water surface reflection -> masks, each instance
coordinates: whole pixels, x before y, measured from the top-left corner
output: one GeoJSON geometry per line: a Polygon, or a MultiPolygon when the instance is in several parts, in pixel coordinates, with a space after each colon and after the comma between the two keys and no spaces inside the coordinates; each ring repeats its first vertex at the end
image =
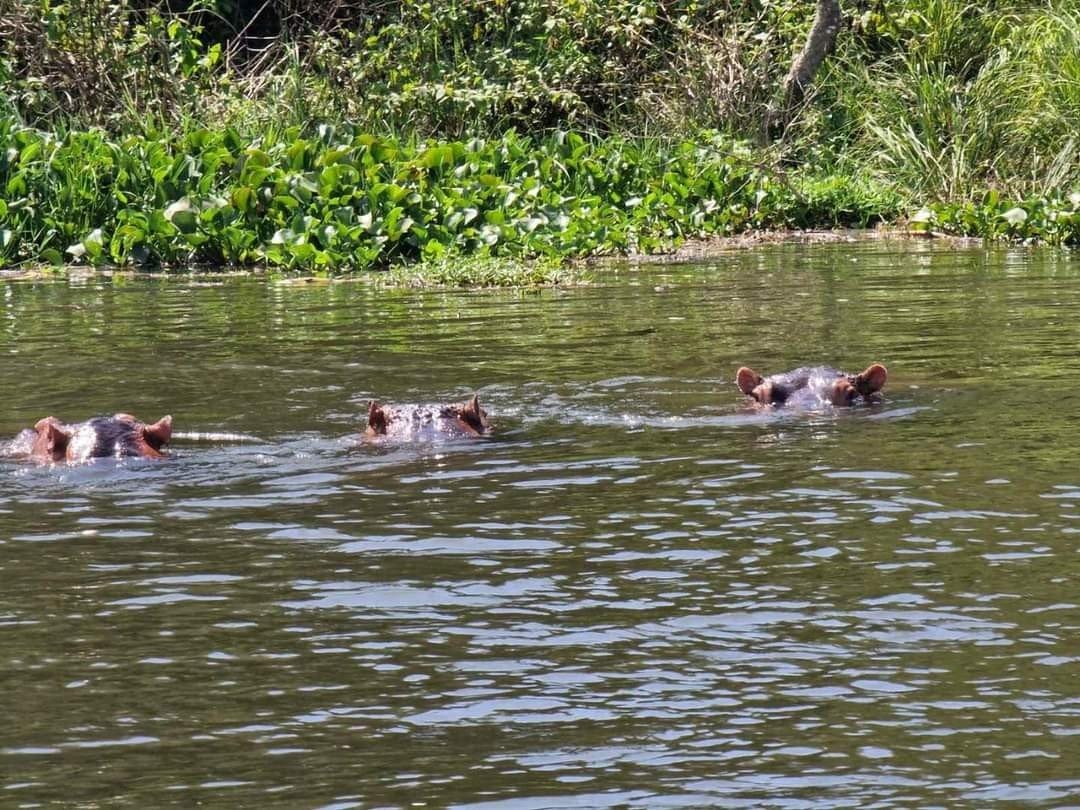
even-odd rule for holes
{"type": "Polygon", "coordinates": [[[535,293],[379,291],[360,283],[297,288],[252,280],[7,284],[0,299],[6,436],[49,412],[75,420],[98,412],[174,413],[178,430],[250,433],[253,442],[178,441],[171,462],[104,462],[82,467],[0,466],[0,623],[7,712],[0,750],[5,801],[21,804],[542,807],[855,806],[1076,802],[1077,608],[1073,587],[1080,480],[1073,475],[1080,283],[1068,254],[994,250],[943,251],[929,244],[772,246],[695,266],[667,265],[605,272],[591,287],[535,293]],[[740,363],[772,371],[812,361],[861,368],[877,359],[892,371],[884,407],[835,413],[770,415],[746,410],[731,380],[740,363]],[[476,389],[498,428],[490,440],[417,445],[365,444],[358,437],[368,398],[400,402],[458,401],[476,389]]]}

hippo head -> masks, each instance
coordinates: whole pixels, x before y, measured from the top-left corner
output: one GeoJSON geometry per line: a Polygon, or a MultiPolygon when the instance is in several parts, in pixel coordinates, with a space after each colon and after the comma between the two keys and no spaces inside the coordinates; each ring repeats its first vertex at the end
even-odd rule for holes
{"type": "Polygon", "coordinates": [[[403,405],[396,407],[386,407],[373,400],[368,403],[368,422],[363,435],[369,439],[390,436],[399,439],[427,441],[459,437],[474,437],[491,432],[486,412],[481,408],[477,395],[465,403],[452,405],[403,405]]]}
{"type": "Polygon", "coordinates": [[[49,462],[72,461],[86,461],[93,458],[128,456],[158,458],[164,456],[163,449],[172,436],[172,416],[166,416],[152,424],[145,424],[128,414],[119,413],[109,417],[98,417],[83,423],[68,425],[51,416],[40,420],[34,427],[35,437],[30,454],[32,458],[49,462]]]}
{"type": "Polygon", "coordinates": [[[887,369],[882,365],[876,362],[859,374],[850,375],[826,366],[806,366],[765,378],[749,367],[741,367],[737,373],[736,382],[741,391],[762,405],[780,405],[790,401],[809,406],[824,403],[840,406],[854,404],[860,397],[869,402],[879,401],[878,391],[884,386],[887,379],[887,369]]]}

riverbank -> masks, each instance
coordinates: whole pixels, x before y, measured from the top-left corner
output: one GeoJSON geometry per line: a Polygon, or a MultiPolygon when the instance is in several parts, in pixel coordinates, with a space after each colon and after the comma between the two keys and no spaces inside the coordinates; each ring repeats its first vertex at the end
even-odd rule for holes
{"type": "MultiPolygon", "coordinates": [[[[862,229],[752,231],[736,235],[688,240],[664,252],[596,255],[585,259],[523,258],[479,256],[456,256],[389,267],[383,270],[309,273],[286,271],[265,266],[224,268],[206,264],[177,268],[137,269],[129,266],[73,264],[56,266],[37,263],[0,269],[0,282],[89,281],[97,279],[146,280],[178,280],[198,286],[219,286],[239,277],[261,277],[273,285],[296,286],[335,284],[368,284],[383,288],[519,288],[530,289],[582,287],[602,281],[604,272],[624,266],[708,263],[722,257],[736,256],[769,245],[855,245],[868,242],[894,243],[900,250],[931,241],[939,246],[961,250],[996,243],[981,237],[961,236],[904,227],[882,226],[862,229]]],[[[1025,247],[1037,247],[1042,243],[1030,242],[1025,247]]]]}

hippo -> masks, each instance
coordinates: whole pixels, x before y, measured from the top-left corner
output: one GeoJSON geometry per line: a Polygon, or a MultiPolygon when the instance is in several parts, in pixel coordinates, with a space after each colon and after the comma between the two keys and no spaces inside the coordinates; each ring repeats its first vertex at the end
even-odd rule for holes
{"type": "Polygon", "coordinates": [[[879,392],[887,380],[887,368],[879,363],[874,363],[862,372],[854,375],[825,366],[801,367],[785,373],[764,377],[748,367],[741,367],[737,373],[736,382],[741,391],[761,405],[785,405],[799,407],[819,407],[824,404],[839,406],[852,405],[861,399],[866,402],[877,402],[881,399],[879,392]]]}
{"type": "Polygon", "coordinates": [[[10,445],[9,454],[25,456],[41,462],[85,462],[95,458],[112,457],[164,458],[163,448],[172,437],[172,416],[166,416],[149,426],[128,414],[118,413],[111,416],[96,417],[82,423],[66,424],[51,415],[38,421],[32,430],[23,430],[10,445]]]}
{"type": "Polygon", "coordinates": [[[442,438],[452,439],[477,437],[490,433],[491,428],[486,413],[480,406],[478,396],[474,394],[470,400],[462,404],[390,407],[381,405],[373,400],[369,403],[367,428],[364,433],[365,438],[371,439],[386,438],[427,441],[442,438]]]}

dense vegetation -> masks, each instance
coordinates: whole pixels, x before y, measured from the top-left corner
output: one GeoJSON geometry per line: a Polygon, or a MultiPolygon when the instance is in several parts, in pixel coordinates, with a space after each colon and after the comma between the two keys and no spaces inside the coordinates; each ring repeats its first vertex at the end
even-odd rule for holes
{"type": "Polygon", "coordinates": [[[273,264],[290,268],[359,268],[463,254],[561,257],[659,249],[683,239],[760,228],[862,225],[911,215],[918,228],[1068,244],[1080,241],[1080,197],[1071,194],[1080,178],[1080,0],[964,3],[954,0],[846,2],[843,28],[809,95],[781,135],[765,143],[763,121],[814,15],[810,0],[458,0],[411,2],[400,0],[69,0],[0,0],[0,265],[22,262],[273,264]]]}

